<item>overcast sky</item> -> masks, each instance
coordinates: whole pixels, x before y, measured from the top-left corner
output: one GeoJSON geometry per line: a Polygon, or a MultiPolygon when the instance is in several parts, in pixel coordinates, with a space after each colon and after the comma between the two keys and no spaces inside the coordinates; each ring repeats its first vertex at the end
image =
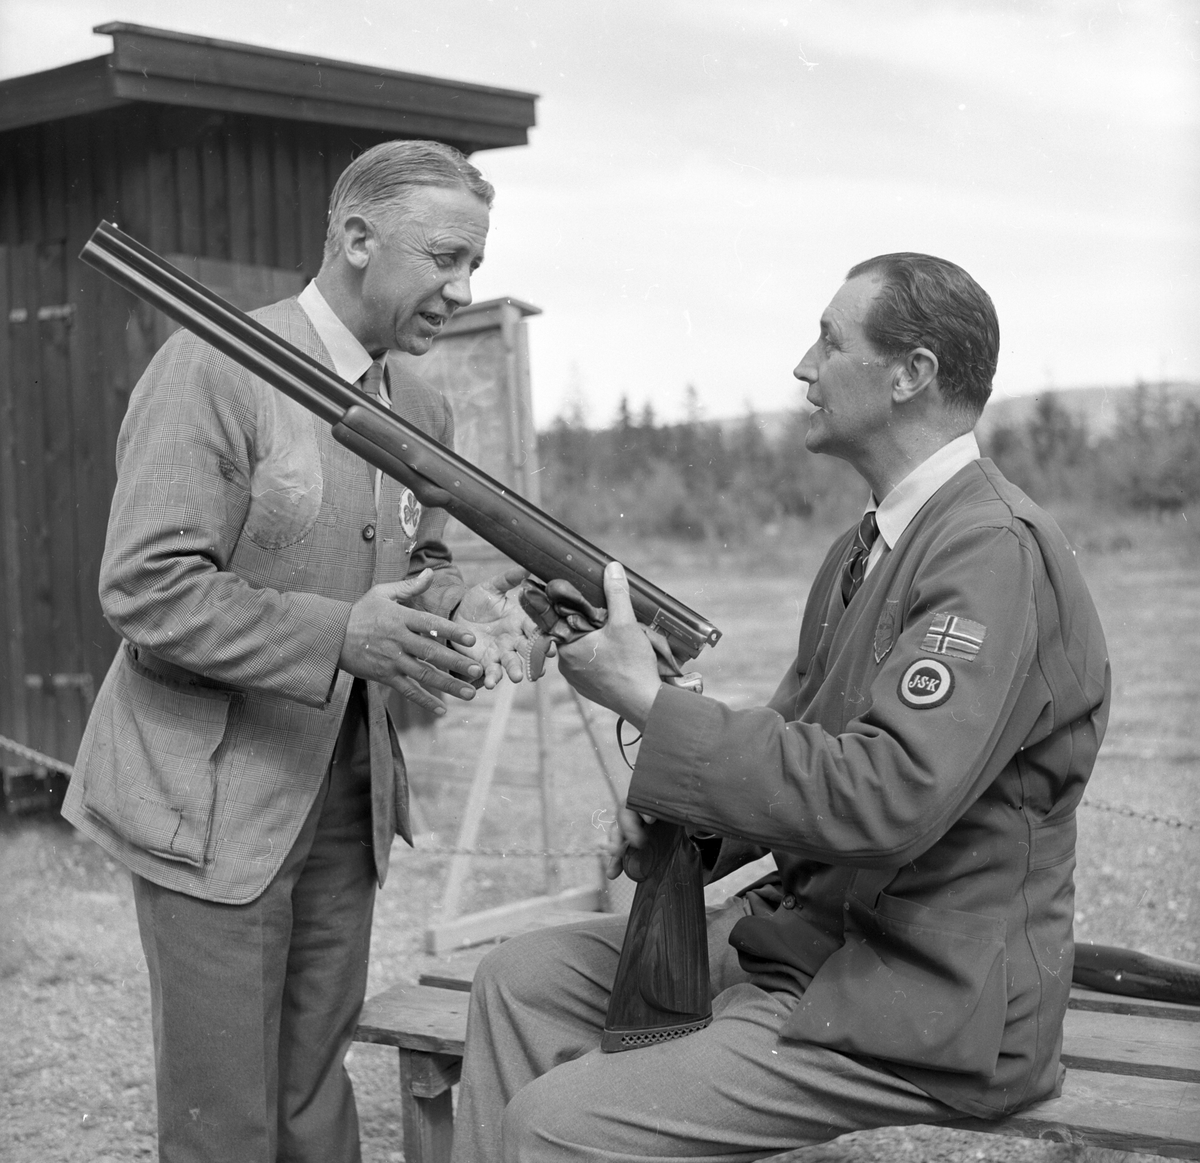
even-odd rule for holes
{"type": "Polygon", "coordinates": [[[790,372],[813,339],[819,314],[852,263],[874,254],[901,249],[936,253],[964,265],[994,297],[1002,324],[998,393],[1200,374],[1200,2],[1179,0],[442,0],[0,0],[0,76],[18,75],[109,52],[111,41],[89,31],[98,22],[122,20],[398,69],[537,92],[537,122],[528,147],[478,153],[474,159],[498,188],[486,263],[476,279],[476,299],[513,295],[544,308],[530,325],[535,411],[543,425],[576,399],[596,425],[611,420],[621,394],[669,419],[680,416],[688,382],[710,417],[795,406],[801,394],[790,372]]]}

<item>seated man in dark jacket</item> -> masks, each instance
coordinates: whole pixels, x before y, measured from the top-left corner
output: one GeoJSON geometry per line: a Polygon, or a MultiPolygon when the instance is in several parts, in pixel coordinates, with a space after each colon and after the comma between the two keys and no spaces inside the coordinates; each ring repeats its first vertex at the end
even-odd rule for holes
{"type": "Polygon", "coordinates": [[[873,1126],[998,1116],[1058,1092],[1062,1022],[1071,981],[1075,813],[1105,728],[1110,686],[1106,646],[1095,610],[1066,539],[1053,521],[981,457],[972,431],[992,388],[999,331],[990,297],[961,268],[930,256],[896,253],[855,266],[821,318],[819,338],[796,369],[814,407],[806,446],[850,461],[872,489],[864,519],[835,542],[809,593],[796,658],[767,707],[735,712],[716,700],[660,684],[651,647],[633,618],[622,568],[611,565],[605,579],[611,613],[607,626],[560,650],[560,670],[581,693],[618,713],[644,732],[613,862],[644,841],[642,816],[663,816],[716,839],[701,841],[712,878],[770,851],[778,870],[708,918],[715,1020],[700,1032],[622,1054],[597,1049],[622,941],[624,917],[598,918],[508,942],[482,962],[473,993],[455,1142],[455,1160],[753,1159],[873,1126]]]}

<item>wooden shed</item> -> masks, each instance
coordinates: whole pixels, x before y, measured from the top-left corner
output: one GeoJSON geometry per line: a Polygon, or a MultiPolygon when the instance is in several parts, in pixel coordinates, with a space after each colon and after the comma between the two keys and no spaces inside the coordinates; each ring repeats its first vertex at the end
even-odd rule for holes
{"type": "MultiPolygon", "coordinates": [[[[169,328],[165,319],[78,261],[79,250],[99,220],[109,219],[247,310],[295,292],[320,268],[327,198],[337,176],[357,152],[388,138],[431,138],[468,152],[524,144],[534,120],[534,95],[111,22],[94,29],[113,38],[111,54],[0,83],[0,363],[0,730],[0,735],[68,763],[73,761],[89,704],[118,643],[98,608],[98,573],[115,473],[116,436],[131,389],[169,328]]],[[[0,747],[0,768],[14,762],[14,751],[0,747]]]]}

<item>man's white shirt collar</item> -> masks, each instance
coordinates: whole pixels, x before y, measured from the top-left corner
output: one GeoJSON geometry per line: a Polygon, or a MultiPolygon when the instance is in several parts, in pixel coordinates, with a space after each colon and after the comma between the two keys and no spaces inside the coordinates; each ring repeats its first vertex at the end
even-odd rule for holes
{"type": "MultiPolygon", "coordinates": [[[[868,571],[885,549],[893,548],[909,524],[928,500],[946,483],[964,467],[980,458],[980,451],[974,433],[968,432],[946,444],[912,471],[890,491],[876,509],[876,517],[880,535],[869,560],[868,571]]],[[[873,497],[866,511],[876,504],[873,497]]]]}
{"type": "Polygon", "coordinates": [[[356,384],[374,361],[369,353],[335,313],[318,289],[315,281],[310,281],[296,300],[305,312],[328,352],[338,375],[351,384],[356,384]]]}
{"type": "MultiPolygon", "coordinates": [[[[375,360],[331,308],[314,281],[310,281],[297,298],[329,354],[338,375],[351,384],[356,384],[375,360]]],[[[374,493],[377,510],[380,500],[382,473],[377,468],[374,472],[374,493]]],[[[388,383],[386,377],[380,387],[380,402],[386,407],[390,407],[388,383]]]]}

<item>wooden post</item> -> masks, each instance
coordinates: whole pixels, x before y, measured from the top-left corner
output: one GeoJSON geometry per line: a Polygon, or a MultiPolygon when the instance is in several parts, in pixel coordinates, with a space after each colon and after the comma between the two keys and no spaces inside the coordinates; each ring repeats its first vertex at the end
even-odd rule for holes
{"type": "MultiPolygon", "coordinates": [[[[511,683],[505,682],[497,690],[496,699],[460,826],[456,847],[461,850],[470,849],[475,844],[510,715],[516,687],[511,683]]],[[[450,919],[458,915],[460,896],[470,867],[471,857],[464,851],[453,856],[441,903],[441,914],[444,919],[450,919]]]]}
{"type": "Polygon", "coordinates": [[[399,1051],[400,1092],[405,1159],[419,1163],[448,1163],[452,1147],[453,1124],[451,1085],[458,1080],[461,1058],[413,1051],[402,1047],[399,1051]]]}
{"type": "Polygon", "coordinates": [[[4,628],[4,652],[0,680],[3,709],[0,713],[0,733],[6,733],[23,743],[28,743],[28,722],[26,713],[24,628],[20,567],[21,563],[17,482],[16,417],[15,387],[9,338],[12,321],[9,311],[27,305],[14,303],[10,295],[10,247],[0,246],[0,344],[0,623],[4,628]]]}
{"type": "Polygon", "coordinates": [[[556,847],[557,834],[556,792],[550,739],[552,713],[543,683],[534,683],[535,712],[538,744],[538,781],[541,800],[545,854],[543,866],[545,893],[550,896],[558,892],[560,881],[560,869],[558,858],[553,854],[556,847]]]}

